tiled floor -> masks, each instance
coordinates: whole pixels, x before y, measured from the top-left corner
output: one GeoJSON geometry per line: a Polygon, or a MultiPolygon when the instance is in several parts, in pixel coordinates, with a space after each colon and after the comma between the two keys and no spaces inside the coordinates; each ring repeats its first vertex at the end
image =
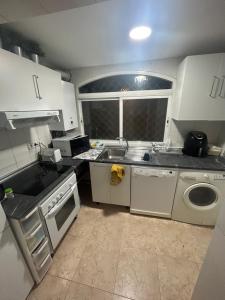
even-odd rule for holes
{"type": "Polygon", "coordinates": [[[211,238],[212,229],[204,228],[162,219],[132,215],[125,209],[117,207],[94,206],[83,206],[77,219],[73,224],[58,249],[53,259],[53,264],[44,280],[29,296],[28,300],[123,300],[127,299],[144,300],[189,300],[199,272],[200,266],[211,238]]]}

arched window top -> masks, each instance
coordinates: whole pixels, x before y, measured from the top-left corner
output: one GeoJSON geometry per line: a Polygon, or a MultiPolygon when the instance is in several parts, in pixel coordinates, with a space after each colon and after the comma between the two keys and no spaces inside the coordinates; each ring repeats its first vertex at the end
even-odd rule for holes
{"type": "Polygon", "coordinates": [[[150,75],[132,74],[123,74],[119,75],[116,75],[104,77],[90,82],[79,87],[79,94],[94,93],[117,92],[138,91],[151,90],[155,90],[172,89],[172,81],[159,77],[150,75]]]}

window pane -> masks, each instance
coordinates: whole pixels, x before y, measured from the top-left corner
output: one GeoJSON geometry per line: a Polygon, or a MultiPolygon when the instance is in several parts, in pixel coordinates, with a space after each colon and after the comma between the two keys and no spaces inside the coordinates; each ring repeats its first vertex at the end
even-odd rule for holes
{"type": "Polygon", "coordinates": [[[121,75],[116,75],[103,78],[93,81],[80,87],[79,90],[80,93],[93,93],[110,92],[129,91],[145,90],[149,90],[172,89],[172,82],[168,80],[159,77],[136,74],[127,75],[129,74],[125,74],[121,75]]]}
{"type": "Polygon", "coordinates": [[[119,136],[119,101],[111,101],[105,100],[107,101],[88,101],[82,102],[83,117],[85,134],[88,134],[91,139],[114,139],[119,136]]]}
{"type": "Polygon", "coordinates": [[[124,100],[123,109],[123,136],[131,141],[163,141],[166,120],[167,106],[168,98],[161,98],[159,99],[146,99],[128,100],[124,100]]]}

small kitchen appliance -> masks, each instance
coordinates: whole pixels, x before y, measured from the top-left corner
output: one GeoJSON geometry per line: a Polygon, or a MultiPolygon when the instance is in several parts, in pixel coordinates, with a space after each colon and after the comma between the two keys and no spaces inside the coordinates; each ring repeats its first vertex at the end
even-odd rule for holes
{"type": "Polygon", "coordinates": [[[192,131],[187,134],[184,144],[184,148],[182,150],[184,154],[197,157],[203,157],[207,156],[208,152],[208,141],[207,136],[205,133],[198,131],[192,131]]]}
{"type": "Polygon", "coordinates": [[[45,149],[41,149],[40,156],[41,154],[41,160],[43,161],[56,163],[62,160],[61,152],[60,149],[48,148],[43,148],[45,149]]]}
{"type": "Polygon", "coordinates": [[[52,139],[53,147],[58,148],[61,150],[62,156],[68,156],[72,157],[80,154],[89,150],[90,148],[89,137],[86,135],[82,136],[66,136],[58,138],[52,139]]]}

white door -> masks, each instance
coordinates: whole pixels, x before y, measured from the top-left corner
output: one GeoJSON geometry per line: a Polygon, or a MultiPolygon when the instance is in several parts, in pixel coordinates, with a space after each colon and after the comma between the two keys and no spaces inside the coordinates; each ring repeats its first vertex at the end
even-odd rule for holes
{"type": "Polygon", "coordinates": [[[221,300],[225,299],[225,285],[224,281],[225,275],[225,238],[220,230],[215,230],[205,258],[192,296],[191,300],[210,300],[214,299],[221,300]]]}
{"type": "Polygon", "coordinates": [[[0,49],[0,95],[1,101],[0,110],[3,111],[25,111],[39,108],[40,101],[39,100],[35,84],[35,64],[27,59],[18,56],[10,52],[0,49]]]}
{"type": "Polygon", "coordinates": [[[25,262],[16,241],[9,226],[7,229],[0,234],[0,296],[0,300],[24,300],[28,295],[34,284],[33,280],[25,262]]]}
{"type": "Polygon", "coordinates": [[[221,66],[224,54],[209,54],[205,55],[189,56],[184,60],[178,73],[178,77],[176,97],[177,97],[176,101],[177,111],[175,115],[175,119],[182,120],[225,120],[225,104],[218,97],[221,81],[219,75],[220,66],[221,66]]]}
{"type": "Polygon", "coordinates": [[[40,109],[53,110],[57,110],[61,108],[60,103],[60,102],[62,98],[61,79],[61,75],[60,73],[43,66],[36,64],[35,67],[36,80],[38,96],[39,96],[39,105],[40,109]]]}

